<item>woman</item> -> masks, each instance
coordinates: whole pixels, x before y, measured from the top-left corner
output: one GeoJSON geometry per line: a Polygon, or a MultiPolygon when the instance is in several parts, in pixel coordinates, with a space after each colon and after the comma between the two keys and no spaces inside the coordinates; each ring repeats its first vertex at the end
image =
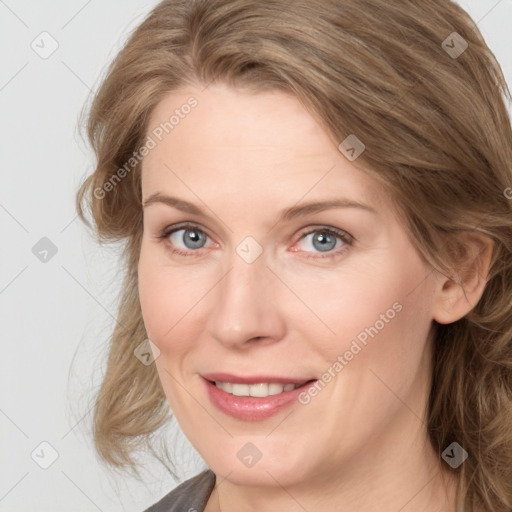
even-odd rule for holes
{"type": "Polygon", "coordinates": [[[100,455],[113,466],[136,468],[133,452],[142,443],[166,463],[151,443],[151,435],[169,420],[169,409],[209,468],[149,507],[148,511],[373,511],[504,511],[512,509],[512,201],[512,131],[503,96],[511,97],[498,63],[467,14],[452,1],[310,0],[252,2],[247,0],[166,0],[158,5],[132,35],[110,67],[90,109],[87,128],[97,159],[96,169],[79,190],[76,207],[85,222],[84,203],[88,203],[100,240],[125,240],[125,283],[105,374],[95,407],[95,444],[100,455]]]}

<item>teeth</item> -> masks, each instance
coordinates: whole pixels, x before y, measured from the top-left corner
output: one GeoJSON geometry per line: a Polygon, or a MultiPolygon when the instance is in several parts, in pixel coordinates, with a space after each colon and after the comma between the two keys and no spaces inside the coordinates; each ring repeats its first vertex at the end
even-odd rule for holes
{"type": "Polygon", "coordinates": [[[295,385],[291,383],[286,384],[274,383],[266,384],[268,383],[259,383],[250,385],[246,384],[223,382],[216,381],[215,385],[224,391],[231,394],[238,396],[265,397],[282,393],[283,392],[290,391],[300,386],[300,384],[295,385]]]}

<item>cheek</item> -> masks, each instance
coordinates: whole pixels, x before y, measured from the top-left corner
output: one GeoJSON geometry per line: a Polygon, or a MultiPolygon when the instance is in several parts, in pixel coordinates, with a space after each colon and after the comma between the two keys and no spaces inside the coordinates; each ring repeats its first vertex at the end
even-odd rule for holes
{"type": "Polygon", "coordinates": [[[179,291],[183,289],[183,285],[180,281],[178,272],[172,272],[155,259],[155,251],[147,248],[143,241],[140,256],[138,270],[138,284],[140,304],[145,327],[149,338],[158,345],[161,351],[165,349],[163,342],[172,332],[175,325],[179,322],[180,312],[183,307],[179,291]]]}
{"type": "Polygon", "coordinates": [[[432,290],[428,280],[423,281],[428,271],[419,258],[399,261],[391,259],[383,259],[373,268],[366,266],[363,272],[349,271],[341,279],[333,280],[330,287],[315,287],[315,293],[309,295],[310,305],[334,334],[318,321],[304,320],[296,329],[302,329],[302,338],[308,340],[308,353],[303,355],[315,363],[321,381],[318,394],[301,398],[312,407],[311,417],[318,417],[323,425],[334,431],[342,427],[344,437],[340,450],[359,445],[366,437],[373,435],[404,407],[398,397],[414,397],[411,404],[416,413],[421,414],[421,394],[416,395],[419,383],[428,378],[428,366],[425,362],[427,336],[431,323],[429,306],[432,290]],[[341,404],[332,408],[330,404],[341,404]]]}
{"type": "MultiPolygon", "coordinates": [[[[162,354],[171,354],[175,357],[190,351],[192,345],[197,342],[201,328],[201,322],[197,320],[204,317],[205,296],[212,285],[212,275],[205,270],[197,269],[190,271],[184,266],[170,264],[164,253],[160,248],[156,249],[143,241],[140,256],[138,270],[138,281],[140,305],[145,326],[148,336],[159,348],[162,354]]],[[[178,356],[173,360],[179,360],[178,356]]]]}
{"type": "Polygon", "coordinates": [[[341,355],[346,355],[352,366],[356,359],[365,366],[388,364],[391,369],[407,362],[408,358],[418,357],[422,352],[431,323],[429,305],[432,298],[432,291],[424,280],[429,270],[414,251],[404,251],[402,258],[392,254],[387,258],[379,258],[378,265],[358,262],[358,268],[350,268],[342,273],[317,280],[314,287],[308,282],[309,288],[302,287],[298,278],[295,287],[299,296],[306,296],[308,306],[317,318],[310,314],[296,315],[306,339],[323,355],[324,363],[332,364],[341,355]]]}

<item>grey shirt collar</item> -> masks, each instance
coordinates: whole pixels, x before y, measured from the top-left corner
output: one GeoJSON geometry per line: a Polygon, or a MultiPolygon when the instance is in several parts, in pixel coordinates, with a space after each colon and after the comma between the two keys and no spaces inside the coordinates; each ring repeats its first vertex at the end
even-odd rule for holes
{"type": "Polygon", "coordinates": [[[182,483],[159,501],[143,512],[204,512],[206,505],[215,485],[215,474],[209,468],[201,473],[189,479],[182,483]]]}

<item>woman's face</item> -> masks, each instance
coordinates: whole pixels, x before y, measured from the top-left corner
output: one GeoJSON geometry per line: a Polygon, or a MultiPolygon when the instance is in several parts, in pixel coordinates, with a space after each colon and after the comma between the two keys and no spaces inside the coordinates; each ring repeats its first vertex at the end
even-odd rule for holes
{"type": "Polygon", "coordinates": [[[148,336],[159,349],[156,365],[168,402],[183,431],[214,472],[240,484],[290,485],[305,480],[323,482],[342,468],[357,478],[359,468],[371,468],[376,460],[386,461],[396,457],[397,446],[414,451],[428,449],[416,441],[426,439],[423,418],[429,387],[429,332],[433,318],[434,274],[412,245],[388,198],[375,179],[355,167],[337,147],[341,141],[333,141],[295,97],[279,92],[245,93],[221,85],[202,89],[188,88],[168,95],[154,110],[147,135],[152,138],[143,163],[142,181],[144,229],[139,268],[140,301],[148,336]]]}

